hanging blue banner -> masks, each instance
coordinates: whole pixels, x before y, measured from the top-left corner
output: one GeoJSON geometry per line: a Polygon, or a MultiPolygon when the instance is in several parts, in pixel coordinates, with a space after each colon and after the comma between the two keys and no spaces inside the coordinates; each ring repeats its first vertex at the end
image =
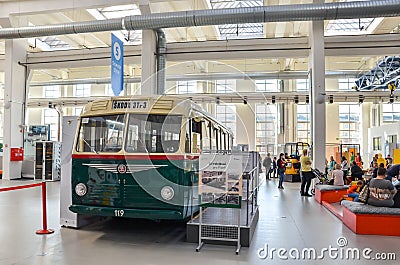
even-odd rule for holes
{"type": "Polygon", "coordinates": [[[111,58],[111,87],[115,96],[117,96],[123,91],[124,81],[124,65],[123,42],[117,37],[113,34],[110,35],[112,35],[111,58]]]}

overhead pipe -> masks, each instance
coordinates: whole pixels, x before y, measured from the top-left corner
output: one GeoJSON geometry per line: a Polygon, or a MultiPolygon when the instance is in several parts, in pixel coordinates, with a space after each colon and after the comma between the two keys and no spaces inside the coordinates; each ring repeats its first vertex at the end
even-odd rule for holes
{"type": "Polygon", "coordinates": [[[203,26],[229,24],[272,22],[303,21],[328,20],[360,18],[391,17],[400,15],[400,0],[375,0],[373,1],[338,2],[315,4],[278,5],[257,7],[200,10],[160,13],[125,17],[116,19],[90,21],[29,27],[11,28],[6,28],[0,29],[0,39],[10,39],[60,35],[95,32],[121,30],[136,30],[203,26]]]}

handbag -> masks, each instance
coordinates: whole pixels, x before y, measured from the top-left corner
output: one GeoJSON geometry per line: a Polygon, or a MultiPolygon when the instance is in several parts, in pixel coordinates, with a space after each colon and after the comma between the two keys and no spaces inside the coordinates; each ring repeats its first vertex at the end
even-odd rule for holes
{"type": "Polygon", "coordinates": [[[286,169],[285,171],[285,168],[278,168],[278,173],[285,173],[286,169]]]}
{"type": "Polygon", "coordinates": [[[361,202],[366,203],[368,202],[368,200],[370,193],[369,184],[366,184],[362,189],[359,195],[359,199],[357,199],[361,202]]]}

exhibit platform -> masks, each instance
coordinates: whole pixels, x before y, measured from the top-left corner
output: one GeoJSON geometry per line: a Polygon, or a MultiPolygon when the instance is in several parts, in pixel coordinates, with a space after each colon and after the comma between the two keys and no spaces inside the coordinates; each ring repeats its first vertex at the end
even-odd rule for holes
{"type": "MultiPolygon", "coordinates": [[[[240,210],[240,242],[242,247],[248,247],[250,246],[259,217],[259,210],[258,206],[251,206],[251,204],[247,205],[247,203],[243,201],[241,209],[221,208],[207,208],[203,211],[202,232],[203,237],[208,235],[215,238],[219,238],[222,240],[203,240],[207,243],[211,243],[232,245],[235,244],[234,242],[224,241],[223,238],[237,237],[238,214],[240,210]]],[[[194,243],[199,243],[199,215],[188,222],[186,226],[187,231],[186,236],[187,242],[194,243]]]]}

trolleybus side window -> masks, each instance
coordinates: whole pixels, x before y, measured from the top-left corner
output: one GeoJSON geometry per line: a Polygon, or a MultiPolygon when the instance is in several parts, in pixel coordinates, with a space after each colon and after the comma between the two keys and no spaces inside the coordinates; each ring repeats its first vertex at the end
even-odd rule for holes
{"type": "Polygon", "coordinates": [[[201,143],[202,125],[202,121],[198,121],[197,123],[194,119],[192,119],[191,126],[192,128],[191,133],[192,149],[192,153],[200,153],[202,146],[201,148],[201,143]]]}
{"type": "Polygon", "coordinates": [[[220,141],[221,141],[220,130],[222,130],[218,127],[216,130],[216,136],[217,150],[222,150],[222,147],[220,141]]]}
{"type": "Polygon", "coordinates": [[[214,127],[214,124],[212,124],[211,127],[211,150],[218,150],[218,136],[217,138],[218,133],[218,129],[214,127]]]}
{"type": "Polygon", "coordinates": [[[189,119],[185,120],[185,124],[182,127],[186,129],[185,134],[185,145],[184,147],[185,153],[191,153],[191,132],[192,128],[191,121],[192,120],[189,119]]]}
{"type": "Polygon", "coordinates": [[[223,137],[223,133],[221,128],[220,127],[218,134],[218,138],[219,148],[220,150],[224,150],[223,142],[223,138],[221,137],[223,137]]]}
{"type": "Polygon", "coordinates": [[[222,150],[227,150],[226,145],[226,135],[224,131],[221,131],[221,142],[222,150]]]}
{"type": "Polygon", "coordinates": [[[182,123],[182,116],[178,115],[164,115],[152,114],[148,115],[144,114],[130,114],[129,117],[128,128],[125,151],[135,153],[143,152],[156,153],[173,153],[179,151],[180,141],[180,135],[182,123]]]}
{"type": "Polygon", "coordinates": [[[125,123],[125,115],[109,115],[105,116],[85,117],[81,118],[80,132],[79,130],[77,149],[78,152],[118,152],[122,149],[123,138],[125,123]]]}
{"type": "Polygon", "coordinates": [[[201,143],[201,150],[207,150],[207,151],[211,150],[210,137],[210,124],[211,124],[208,120],[204,120],[204,124],[202,126],[201,143]]]}

